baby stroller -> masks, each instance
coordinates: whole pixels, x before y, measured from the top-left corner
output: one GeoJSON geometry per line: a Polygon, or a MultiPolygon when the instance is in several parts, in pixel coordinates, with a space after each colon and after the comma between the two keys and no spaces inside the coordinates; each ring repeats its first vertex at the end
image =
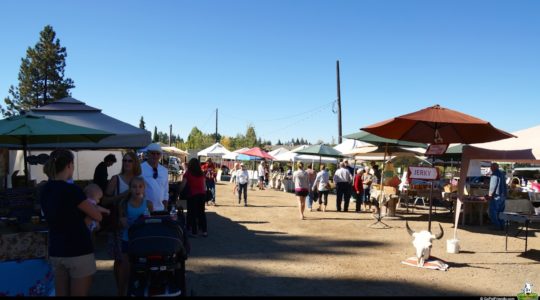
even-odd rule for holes
{"type": "Polygon", "coordinates": [[[187,254],[184,233],[182,229],[182,224],[170,218],[169,214],[165,215],[153,215],[149,217],[142,217],[129,228],[128,234],[129,240],[128,253],[131,265],[128,288],[128,295],[133,296],[183,296],[186,294],[185,265],[187,254]]]}

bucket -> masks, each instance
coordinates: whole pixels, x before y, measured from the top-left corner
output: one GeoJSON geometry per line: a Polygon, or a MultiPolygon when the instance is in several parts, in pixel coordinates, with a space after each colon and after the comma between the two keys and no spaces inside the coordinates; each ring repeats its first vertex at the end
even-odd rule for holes
{"type": "Polygon", "coordinates": [[[447,240],[447,251],[448,253],[452,253],[456,254],[459,253],[460,248],[459,244],[459,240],[455,239],[449,239],[451,240],[447,240]]]}

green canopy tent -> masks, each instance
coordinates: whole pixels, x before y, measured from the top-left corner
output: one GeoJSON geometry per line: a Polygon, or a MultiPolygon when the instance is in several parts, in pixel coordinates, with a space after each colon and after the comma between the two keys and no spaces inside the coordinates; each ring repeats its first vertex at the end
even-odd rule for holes
{"type": "Polygon", "coordinates": [[[293,150],[292,152],[298,153],[299,154],[303,154],[319,156],[320,160],[319,159],[319,164],[321,163],[322,157],[344,158],[345,156],[339,151],[329,146],[322,144],[318,145],[313,145],[303,149],[293,150]]]}
{"type": "Polygon", "coordinates": [[[59,144],[64,143],[97,142],[104,138],[115,135],[111,133],[99,130],[73,125],[39,116],[28,114],[12,117],[0,120],[0,143],[11,149],[22,149],[24,161],[25,179],[27,184],[29,179],[27,160],[27,153],[28,145],[37,144],[59,144]]]}
{"type": "MultiPolygon", "coordinates": [[[[378,202],[382,203],[384,187],[384,171],[386,163],[386,157],[391,155],[392,151],[396,151],[403,152],[411,150],[402,149],[401,147],[427,148],[427,144],[423,143],[411,142],[394,139],[390,139],[378,136],[362,130],[352,134],[344,135],[345,138],[353,139],[369,143],[377,147],[378,148],[370,153],[378,151],[384,152],[383,165],[381,172],[381,178],[379,178],[379,183],[381,186],[381,191],[378,202]]],[[[380,220],[382,220],[382,216],[380,212],[380,207],[378,207],[377,221],[369,226],[372,226],[379,223],[384,224],[384,228],[388,228],[391,227],[380,220]]]]}

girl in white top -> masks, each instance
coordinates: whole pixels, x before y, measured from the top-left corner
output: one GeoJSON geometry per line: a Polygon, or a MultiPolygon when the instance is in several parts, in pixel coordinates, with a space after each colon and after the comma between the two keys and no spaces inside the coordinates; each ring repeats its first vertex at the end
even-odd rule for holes
{"type": "Polygon", "coordinates": [[[298,170],[293,173],[293,180],[295,188],[295,193],[297,197],[299,206],[300,219],[303,220],[305,219],[304,215],[305,203],[305,199],[309,192],[309,183],[308,174],[303,169],[303,163],[298,161],[297,166],[298,170]]]}

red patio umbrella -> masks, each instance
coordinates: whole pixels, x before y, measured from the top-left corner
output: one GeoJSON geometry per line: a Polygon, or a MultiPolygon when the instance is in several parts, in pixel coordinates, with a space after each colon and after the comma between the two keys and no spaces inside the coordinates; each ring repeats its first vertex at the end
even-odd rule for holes
{"type": "Polygon", "coordinates": [[[258,157],[271,160],[274,160],[275,158],[267,153],[267,152],[263,150],[258,147],[255,147],[248,150],[240,152],[237,153],[241,154],[245,154],[246,155],[258,157]]]}
{"type": "MultiPolygon", "coordinates": [[[[441,144],[460,143],[467,144],[489,142],[508,138],[516,136],[496,128],[488,122],[460,112],[434,105],[430,107],[414,112],[368,126],[360,129],[367,132],[386,138],[415,142],[435,144],[441,144]]],[[[432,201],[430,194],[430,204],[428,226],[428,231],[431,231],[431,223],[432,201]]]]}
{"type": "Polygon", "coordinates": [[[385,138],[401,140],[405,141],[438,144],[462,143],[467,144],[489,142],[508,138],[516,136],[496,128],[490,123],[481,119],[456,111],[436,105],[415,112],[397,117],[362,128],[360,129],[385,138]]]}

